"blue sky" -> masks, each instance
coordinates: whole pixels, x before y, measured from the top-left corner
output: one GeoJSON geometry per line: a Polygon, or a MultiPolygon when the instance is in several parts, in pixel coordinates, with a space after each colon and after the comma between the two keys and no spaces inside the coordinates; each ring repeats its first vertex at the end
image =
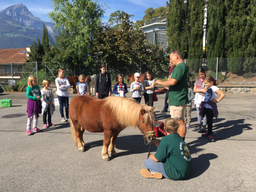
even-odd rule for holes
{"type": "MultiPolygon", "coordinates": [[[[107,7],[105,11],[104,17],[102,18],[103,22],[108,21],[109,17],[109,15],[117,10],[123,11],[129,14],[133,14],[134,16],[132,20],[134,21],[142,19],[144,15],[144,11],[148,8],[150,7],[157,8],[161,6],[166,6],[166,0],[95,0],[101,4],[105,3],[107,7]]],[[[23,5],[27,6],[27,7],[32,14],[37,17],[44,21],[50,21],[50,20],[46,14],[53,10],[51,5],[51,1],[49,0],[9,0],[7,1],[1,0],[0,7],[0,11],[10,6],[22,3],[23,5]]]]}

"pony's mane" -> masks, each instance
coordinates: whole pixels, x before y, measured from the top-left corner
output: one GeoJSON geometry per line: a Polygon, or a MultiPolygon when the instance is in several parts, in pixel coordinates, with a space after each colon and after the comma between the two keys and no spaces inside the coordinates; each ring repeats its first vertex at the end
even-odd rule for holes
{"type": "Polygon", "coordinates": [[[109,106],[112,111],[116,117],[117,120],[121,126],[126,127],[130,125],[134,127],[138,126],[140,110],[143,108],[146,112],[144,115],[144,120],[147,125],[148,123],[152,124],[154,120],[154,108],[146,105],[142,105],[138,103],[132,99],[130,99],[122,97],[109,97],[105,98],[104,106],[109,106]]]}

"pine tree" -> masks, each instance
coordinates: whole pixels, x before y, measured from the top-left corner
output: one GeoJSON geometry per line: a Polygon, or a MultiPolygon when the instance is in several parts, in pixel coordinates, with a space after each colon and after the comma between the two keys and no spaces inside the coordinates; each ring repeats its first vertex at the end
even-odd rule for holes
{"type": "Polygon", "coordinates": [[[45,25],[45,22],[43,25],[43,32],[41,42],[43,46],[45,54],[46,53],[49,51],[49,38],[48,31],[45,25]]]}
{"type": "Polygon", "coordinates": [[[253,0],[250,1],[249,10],[249,14],[247,17],[247,24],[245,29],[245,33],[248,37],[248,45],[245,51],[244,55],[246,58],[243,64],[243,70],[246,72],[255,73],[256,71],[256,64],[255,66],[256,61],[255,56],[256,58],[256,2],[253,0]]]}
{"type": "Polygon", "coordinates": [[[243,64],[245,55],[245,51],[248,46],[248,35],[250,35],[250,30],[246,31],[246,27],[248,22],[247,18],[250,14],[249,10],[250,0],[236,0],[232,1],[230,0],[226,0],[227,12],[225,29],[226,35],[225,42],[226,56],[229,58],[241,58],[239,59],[229,59],[227,65],[229,70],[234,73],[241,73],[243,70],[243,64]]]}
{"type": "MultiPolygon", "coordinates": [[[[188,59],[202,59],[203,57],[203,26],[204,14],[205,0],[195,0],[191,1],[188,1],[188,12],[186,24],[186,32],[188,43],[188,59]]],[[[196,70],[201,63],[202,62],[190,62],[189,65],[190,68],[196,70]]]]}
{"type": "Polygon", "coordinates": [[[167,18],[167,35],[169,39],[168,40],[168,46],[173,50],[178,50],[182,52],[183,53],[183,57],[186,58],[186,44],[185,39],[186,41],[185,26],[185,17],[184,4],[184,0],[169,0],[169,4],[167,1],[167,5],[168,11],[166,18],[167,18]]]}
{"type": "MultiPolygon", "coordinates": [[[[207,63],[208,69],[215,70],[216,64],[216,57],[223,58],[225,55],[224,43],[225,37],[225,11],[224,0],[209,0],[208,3],[208,16],[207,21],[208,19],[207,36],[207,49],[206,47],[207,63]]],[[[222,62],[220,64],[223,68],[224,63],[222,62]]]]}

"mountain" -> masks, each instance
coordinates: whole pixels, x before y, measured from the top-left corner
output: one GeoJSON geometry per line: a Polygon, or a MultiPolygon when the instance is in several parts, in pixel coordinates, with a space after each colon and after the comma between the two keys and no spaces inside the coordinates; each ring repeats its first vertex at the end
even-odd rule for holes
{"type": "Polygon", "coordinates": [[[54,35],[53,26],[55,25],[51,22],[44,22],[40,18],[36,17],[30,12],[26,6],[22,4],[17,4],[19,5],[14,5],[7,8],[0,12],[0,49],[9,48],[23,48],[28,46],[34,41],[38,38],[41,39],[43,28],[43,22],[48,29],[49,37],[53,41],[54,35]]]}

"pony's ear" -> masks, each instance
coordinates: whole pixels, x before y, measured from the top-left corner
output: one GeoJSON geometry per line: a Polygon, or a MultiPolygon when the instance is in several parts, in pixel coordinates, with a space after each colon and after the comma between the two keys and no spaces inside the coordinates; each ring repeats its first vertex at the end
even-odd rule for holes
{"type": "Polygon", "coordinates": [[[144,108],[141,109],[141,113],[143,116],[146,112],[144,108]]]}

